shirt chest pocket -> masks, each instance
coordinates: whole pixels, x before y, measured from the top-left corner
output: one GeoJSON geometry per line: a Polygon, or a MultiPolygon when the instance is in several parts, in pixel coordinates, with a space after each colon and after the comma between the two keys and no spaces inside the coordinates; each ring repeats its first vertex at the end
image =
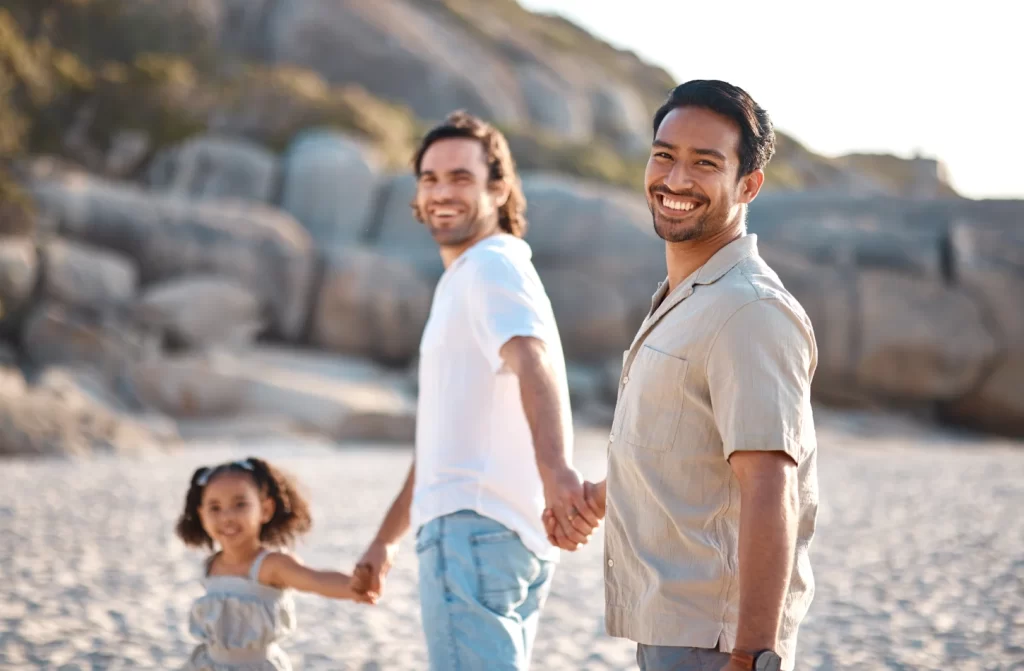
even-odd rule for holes
{"type": "Polygon", "coordinates": [[[640,349],[628,370],[624,371],[620,402],[625,404],[620,430],[621,440],[635,447],[661,452],[669,450],[674,442],[682,414],[685,395],[684,383],[688,365],[687,360],[661,352],[645,345],[640,349]]]}

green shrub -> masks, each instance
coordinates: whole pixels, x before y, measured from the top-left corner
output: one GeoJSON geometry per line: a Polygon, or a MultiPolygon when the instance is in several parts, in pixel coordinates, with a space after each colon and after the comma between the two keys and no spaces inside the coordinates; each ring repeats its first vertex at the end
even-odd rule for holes
{"type": "Polygon", "coordinates": [[[35,205],[29,196],[18,184],[9,171],[4,165],[0,165],[0,236],[23,235],[31,232],[34,228],[35,212],[35,205]]]}
{"type": "Polygon", "coordinates": [[[183,0],[5,0],[15,17],[33,39],[44,39],[62,49],[73,53],[92,67],[108,61],[132,63],[144,52],[157,52],[185,56],[191,60],[211,64],[214,48],[213,26],[206,26],[197,10],[202,4],[183,0]]]}

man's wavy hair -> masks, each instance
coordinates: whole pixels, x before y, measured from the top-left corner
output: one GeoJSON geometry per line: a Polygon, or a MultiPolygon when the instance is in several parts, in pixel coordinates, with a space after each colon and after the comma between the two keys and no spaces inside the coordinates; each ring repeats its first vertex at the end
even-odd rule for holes
{"type": "MultiPolygon", "coordinates": [[[[449,115],[443,122],[428,132],[422,140],[415,154],[413,162],[416,178],[420,176],[423,157],[429,147],[437,141],[452,138],[465,138],[477,140],[484,149],[490,182],[507,182],[510,189],[508,200],[498,210],[500,228],[505,232],[520,238],[525,236],[528,225],[525,215],[526,203],[521,184],[507,140],[501,132],[489,124],[463,110],[457,110],[449,115]]],[[[415,200],[411,204],[415,218],[423,224],[424,218],[415,200]]]]}

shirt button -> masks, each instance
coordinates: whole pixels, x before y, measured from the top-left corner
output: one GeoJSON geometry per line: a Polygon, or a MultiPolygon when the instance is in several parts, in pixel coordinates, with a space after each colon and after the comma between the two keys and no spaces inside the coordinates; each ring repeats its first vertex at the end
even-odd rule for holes
{"type": "Polygon", "coordinates": [[[607,563],[609,567],[613,567],[614,565],[614,560],[610,559],[607,562],[607,563]]]}
{"type": "Polygon", "coordinates": [[[615,434],[614,433],[610,433],[609,436],[609,441],[614,442],[615,438],[615,434]]]}
{"type": "Polygon", "coordinates": [[[627,384],[629,380],[629,376],[627,375],[626,374],[623,378],[622,383],[623,385],[627,384]]]}

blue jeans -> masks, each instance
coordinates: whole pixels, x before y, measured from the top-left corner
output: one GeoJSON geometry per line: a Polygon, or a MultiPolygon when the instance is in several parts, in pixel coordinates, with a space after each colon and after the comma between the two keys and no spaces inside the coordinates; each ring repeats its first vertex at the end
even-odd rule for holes
{"type": "Polygon", "coordinates": [[[419,560],[419,586],[422,618],[431,669],[437,671],[528,670],[539,617],[550,588],[555,564],[540,559],[524,546],[517,534],[501,524],[471,511],[460,511],[433,520],[422,526],[417,534],[416,549],[419,560]]]}

